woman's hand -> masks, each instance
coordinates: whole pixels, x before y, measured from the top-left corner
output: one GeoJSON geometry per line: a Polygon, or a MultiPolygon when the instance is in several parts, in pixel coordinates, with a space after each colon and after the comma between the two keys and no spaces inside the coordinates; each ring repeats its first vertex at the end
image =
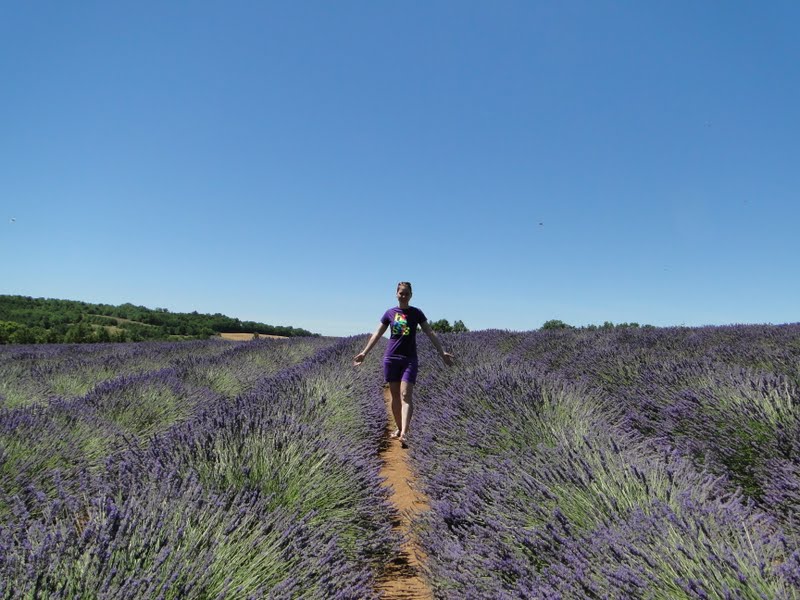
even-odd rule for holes
{"type": "Polygon", "coordinates": [[[377,328],[370,338],[364,350],[355,356],[353,364],[355,366],[361,365],[365,359],[367,354],[373,347],[385,332],[388,327],[388,323],[385,324],[380,322],[377,328]]]}
{"type": "Polygon", "coordinates": [[[454,355],[450,354],[452,353],[442,352],[441,357],[444,362],[447,366],[452,366],[455,362],[455,360],[454,355]]]}

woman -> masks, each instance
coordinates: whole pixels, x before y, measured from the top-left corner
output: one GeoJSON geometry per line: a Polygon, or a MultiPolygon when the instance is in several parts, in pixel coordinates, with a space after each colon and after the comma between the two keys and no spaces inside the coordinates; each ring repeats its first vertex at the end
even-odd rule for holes
{"type": "Polygon", "coordinates": [[[407,447],[409,427],[413,410],[413,391],[418,370],[416,343],[416,333],[418,324],[428,336],[446,365],[451,366],[453,362],[453,355],[444,351],[435,333],[431,328],[423,312],[409,304],[412,294],[412,288],[410,282],[401,282],[397,284],[396,295],[399,306],[391,308],[385,312],[378,327],[372,335],[363,351],[354,357],[354,365],[358,366],[362,364],[366,356],[390,326],[390,337],[383,359],[385,380],[389,385],[391,396],[391,409],[397,428],[391,437],[400,439],[403,448],[407,447]]]}

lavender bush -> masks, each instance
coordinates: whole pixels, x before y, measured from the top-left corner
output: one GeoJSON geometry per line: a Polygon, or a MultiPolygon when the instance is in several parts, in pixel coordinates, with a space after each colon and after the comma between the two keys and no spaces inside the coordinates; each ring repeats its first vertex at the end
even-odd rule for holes
{"type": "Polygon", "coordinates": [[[130,445],[145,446],[149,438],[187,419],[198,409],[229,397],[222,392],[236,393],[252,388],[256,382],[308,357],[331,343],[316,337],[296,340],[269,340],[261,342],[233,344],[218,341],[177,344],[154,343],[146,344],[108,345],[113,351],[107,357],[94,346],[90,352],[78,345],[25,348],[21,350],[13,346],[1,353],[4,374],[15,373],[16,389],[55,390],[56,383],[78,372],[84,380],[93,381],[93,388],[83,396],[68,398],[51,397],[47,399],[21,403],[22,407],[0,410],[0,517],[9,509],[11,496],[26,490],[35,490],[24,495],[29,498],[43,494],[50,499],[54,493],[52,471],[57,468],[63,481],[76,481],[79,473],[93,474],[102,470],[106,459],[130,445]],[[157,364],[164,359],[171,367],[142,372],[143,367],[157,364]],[[213,385],[224,379],[236,381],[235,390],[213,385]],[[101,374],[118,374],[100,383],[94,381],[101,374]],[[27,380],[19,375],[27,373],[27,380]]]}
{"type": "MultiPolygon", "coordinates": [[[[708,330],[710,350],[701,362],[700,340],[687,353],[680,352],[687,340],[670,340],[671,331],[613,332],[482,333],[446,340],[459,354],[470,358],[450,373],[429,356],[418,398],[418,418],[411,455],[433,507],[417,526],[428,560],[428,575],[438,597],[603,598],[792,598],[797,592],[797,537],[778,512],[758,502],[737,476],[747,469],[760,475],[771,494],[796,475],[797,457],[785,432],[794,428],[795,401],[787,368],[779,375],[756,374],[752,351],[736,366],[731,353],[718,360],[715,348],[719,338],[732,339],[742,328],[725,331],[708,330]],[[698,402],[705,418],[689,418],[695,430],[663,424],[669,408],[685,413],[665,400],[661,411],[637,405],[632,398],[656,373],[706,392],[698,402]],[[781,458],[780,484],[766,472],[778,454],[781,458]],[[711,424],[728,426],[708,442],[711,424]],[[675,368],[676,359],[694,364],[694,369],[675,368]],[[722,438],[740,431],[746,442],[722,438]],[[698,460],[698,435],[707,460],[698,460]]],[[[782,348],[784,359],[768,363],[791,366],[782,348]]],[[[783,494],[784,508],[797,497],[783,494]]]]}
{"type": "Polygon", "coordinates": [[[49,399],[56,397],[69,398],[81,396],[88,392],[96,385],[118,376],[139,374],[150,371],[162,369],[184,358],[214,356],[231,350],[230,343],[218,340],[179,343],[153,342],[122,344],[68,344],[0,347],[0,408],[9,409],[32,405],[45,405],[49,399]]]}
{"type": "MultiPolygon", "coordinates": [[[[375,598],[374,580],[384,562],[400,550],[389,534],[393,515],[378,477],[377,447],[385,420],[376,365],[362,370],[343,368],[363,339],[288,345],[254,343],[203,359],[183,358],[168,368],[140,375],[116,377],[79,399],[54,401],[38,411],[40,428],[54,427],[58,408],[66,409],[75,444],[105,427],[111,439],[127,441],[108,453],[109,443],[97,444],[98,453],[65,452],[83,458],[68,466],[39,461],[37,471],[4,461],[20,482],[15,493],[7,494],[6,518],[0,531],[0,577],[3,597],[256,597],[375,598]],[[219,381],[220,374],[234,374],[238,396],[224,395],[220,387],[202,385],[219,381]],[[91,424],[75,428],[79,417],[91,424]]],[[[5,413],[6,418],[21,418],[22,408],[5,413]]],[[[54,443],[61,430],[40,436],[54,443]]],[[[19,428],[9,425],[8,432],[22,433],[19,428]]]]}

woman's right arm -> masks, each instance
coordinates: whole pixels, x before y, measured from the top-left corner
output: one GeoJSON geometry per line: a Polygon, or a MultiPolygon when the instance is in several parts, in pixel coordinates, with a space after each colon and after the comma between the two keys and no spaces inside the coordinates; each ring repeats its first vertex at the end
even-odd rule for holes
{"type": "Polygon", "coordinates": [[[359,366],[363,361],[368,353],[383,335],[388,327],[388,324],[381,322],[378,327],[372,335],[363,351],[358,354],[354,357],[354,366],[359,366]]]}

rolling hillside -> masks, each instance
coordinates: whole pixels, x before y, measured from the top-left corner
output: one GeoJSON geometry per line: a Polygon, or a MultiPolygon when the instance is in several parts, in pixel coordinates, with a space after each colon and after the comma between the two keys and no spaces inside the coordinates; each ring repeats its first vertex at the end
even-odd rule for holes
{"type": "Polygon", "coordinates": [[[288,337],[316,335],[306,330],[288,326],[277,326],[251,321],[244,321],[221,314],[175,313],[163,308],[153,309],[128,303],[120,305],[97,304],[71,300],[36,298],[14,295],[0,295],[0,343],[57,343],[112,342],[158,340],[204,339],[222,333],[273,335],[288,337]]]}

